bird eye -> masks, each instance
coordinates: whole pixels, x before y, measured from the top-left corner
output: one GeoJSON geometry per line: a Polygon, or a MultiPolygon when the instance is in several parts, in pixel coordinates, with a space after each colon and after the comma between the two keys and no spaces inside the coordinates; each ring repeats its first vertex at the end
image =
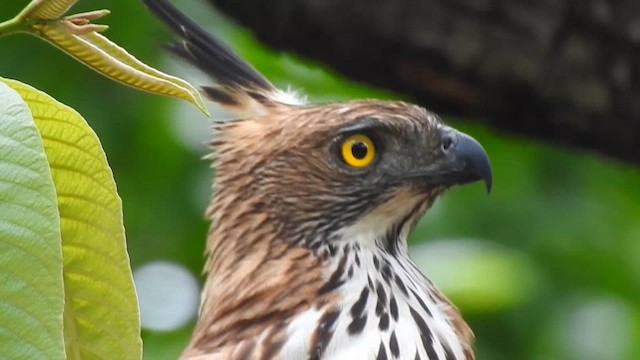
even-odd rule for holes
{"type": "Polygon", "coordinates": [[[343,160],[349,165],[353,167],[360,168],[368,166],[374,160],[375,154],[375,147],[372,140],[368,136],[360,134],[352,135],[346,138],[342,144],[341,149],[343,160]]]}

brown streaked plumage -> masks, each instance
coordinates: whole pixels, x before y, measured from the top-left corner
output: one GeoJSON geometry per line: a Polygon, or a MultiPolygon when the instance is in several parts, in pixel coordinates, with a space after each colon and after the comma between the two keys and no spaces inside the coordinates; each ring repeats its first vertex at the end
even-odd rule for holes
{"type": "Polygon", "coordinates": [[[197,26],[165,0],[143,0],[154,13],[184,38],[184,42],[172,44],[170,49],[217,80],[219,87],[203,87],[204,94],[237,115],[239,120],[216,123],[212,157],[216,168],[211,202],[206,215],[213,221],[207,240],[206,279],[198,322],[182,359],[408,359],[473,360],[473,334],[454,306],[420,273],[407,254],[406,238],[421,216],[448,187],[483,179],[490,189],[491,175],[487,154],[475,140],[444,125],[436,116],[420,107],[406,103],[363,100],[311,106],[278,89],[224,45],[197,26]]]}

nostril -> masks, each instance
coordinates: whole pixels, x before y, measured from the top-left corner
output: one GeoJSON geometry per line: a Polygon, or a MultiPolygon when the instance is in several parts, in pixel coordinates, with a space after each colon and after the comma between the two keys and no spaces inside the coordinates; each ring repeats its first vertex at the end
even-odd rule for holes
{"type": "Polygon", "coordinates": [[[448,152],[450,150],[454,143],[453,137],[449,135],[444,138],[441,147],[442,145],[442,149],[444,152],[448,152]]]}

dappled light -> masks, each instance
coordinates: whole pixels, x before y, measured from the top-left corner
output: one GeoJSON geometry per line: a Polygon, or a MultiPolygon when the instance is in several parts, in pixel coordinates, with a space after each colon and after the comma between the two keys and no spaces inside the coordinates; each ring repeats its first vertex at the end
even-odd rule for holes
{"type": "Polygon", "coordinates": [[[199,300],[200,290],[195,276],[182,266],[171,262],[161,261],[155,261],[143,265],[133,271],[141,314],[141,324],[144,329],[159,331],[170,331],[178,329],[184,326],[195,317],[199,300]]]}

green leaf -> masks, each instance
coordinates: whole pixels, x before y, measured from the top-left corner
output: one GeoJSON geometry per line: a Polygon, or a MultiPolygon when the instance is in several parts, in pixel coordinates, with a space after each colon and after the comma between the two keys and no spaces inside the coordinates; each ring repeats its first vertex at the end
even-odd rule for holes
{"type": "Polygon", "coordinates": [[[65,357],[62,327],[63,301],[62,258],[60,224],[56,202],[55,190],[41,138],[28,107],[15,91],[0,81],[0,164],[0,342],[2,358],[15,359],[61,359],[65,357]]]}
{"type": "Polygon", "coordinates": [[[12,80],[3,80],[16,90],[28,104],[43,140],[56,190],[61,221],[65,299],[64,320],[64,334],[68,359],[140,359],[142,350],[138,306],[127,253],[123,225],[121,200],[117,194],[114,179],[97,136],[77,112],[36,89],[12,80]]]}

